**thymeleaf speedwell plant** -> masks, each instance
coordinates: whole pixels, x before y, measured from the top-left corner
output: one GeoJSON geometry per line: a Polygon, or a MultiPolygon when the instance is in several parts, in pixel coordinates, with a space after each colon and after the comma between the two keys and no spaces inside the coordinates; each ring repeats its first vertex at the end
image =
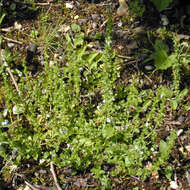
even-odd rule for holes
{"type": "MultiPolygon", "coordinates": [[[[4,80],[4,86],[7,114],[1,113],[1,116],[9,120],[9,125],[0,126],[0,146],[1,156],[5,161],[16,151],[15,157],[13,161],[17,164],[21,164],[23,159],[28,159],[32,158],[40,162],[48,163],[52,161],[59,167],[71,167],[73,171],[83,171],[87,170],[92,172],[94,176],[100,180],[102,189],[111,187],[110,176],[124,176],[128,175],[137,176],[144,180],[154,172],[157,172],[166,164],[175,143],[176,133],[173,129],[167,139],[161,139],[156,130],[163,125],[163,119],[166,113],[166,107],[176,95],[174,91],[162,86],[155,90],[147,89],[143,89],[140,83],[140,79],[138,75],[131,76],[131,83],[127,86],[124,84],[117,85],[117,80],[120,76],[118,64],[115,54],[111,51],[112,43],[111,35],[112,29],[112,23],[111,18],[108,22],[104,53],[92,51],[84,39],[84,35],[79,28],[73,33],[72,37],[68,34],[65,35],[66,47],[62,66],[56,63],[50,65],[50,59],[46,52],[44,52],[44,71],[35,76],[31,75],[25,63],[22,64],[24,68],[23,73],[18,82],[19,94],[15,89],[6,73],[8,71],[2,69],[1,74],[4,80]],[[110,170],[104,168],[105,164],[109,166],[110,170]]],[[[78,26],[72,26],[76,29],[78,26]]]]}

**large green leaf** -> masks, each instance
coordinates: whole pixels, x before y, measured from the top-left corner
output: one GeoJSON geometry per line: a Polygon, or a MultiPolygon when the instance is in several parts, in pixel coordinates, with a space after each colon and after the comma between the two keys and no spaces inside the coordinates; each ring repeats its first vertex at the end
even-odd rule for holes
{"type": "Polygon", "coordinates": [[[160,40],[156,40],[154,46],[155,53],[154,53],[152,57],[153,57],[155,64],[157,70],[162,69],[160,70],[165,70],[172,66],[173,63],[175,63],[176,55],[174,54],[170,54],[172,55],[168,56],[169,49],[167,45],[162,41],[160,40]]]}
{"type": "Polygon", "coordinates": [[[173,0],[152,0],[152,1],[156,7],[159,12],[163,11],[166,7],[167,8],[172,1],[173,0]]]}
{"type": "Polygon", "coordinates": [[[154,57],[154,60],[156,68],[157,70],[161,69],[159,70],[165,70],[172,66],[173,63],[175,63],[176,57],[176,55],[175,54],[171,54],[169,57],[166,52],[167,51],[161,50],[157,52],[156,52],[153,57],[154,57]]]}

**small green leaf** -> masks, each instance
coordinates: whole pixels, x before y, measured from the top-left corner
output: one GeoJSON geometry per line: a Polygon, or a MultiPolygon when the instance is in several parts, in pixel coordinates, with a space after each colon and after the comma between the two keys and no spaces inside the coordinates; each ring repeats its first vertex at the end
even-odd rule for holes
{"type": "Polygon", "coordinates": [[[72,31],[75,32],[80,32],[81,30],[80,26],[76,24],[72,24],[71,27],[72,31]]]}
{"type": "Polygon", "coordinates": [[[177,100],[172,100],[171,102],[171,106],[173,110],[176,110],[178,106],[178,104],[177,100]]]}
{"type": "Polygon", "coordinates": [[[184,107],[186,111],[190,111],[190,105],[184,105],[184,107]]]}
{"type": "Polygon", "coordinates": [[[169,166],[166,166],[165,170],[165,174],[168,180],[169,179],[170,180],[172,176],[173,172],[173,171],[172,167],[168,165],[169,166]]]}
{"type": "Polygon", "coordinates": [[[179,98],[182,99],[187,95],[188,91],[188,89],[186,89],[182,90],[179,94],[179,98]]]}
{"type": "Polygon", "coordinates": [[[172,90],[170,90],[170,89],[165,87],[161,87],[159,92],[162,99],[163,96],[169,98],[171,98],[173,94],[172,90]]]}
{"type": "Polygon", "coordinates": [[[71,43],[72,40],[71,39],[69,35],[70,34],[65,34],[65,36],[67,43],[71,43]]]}
{"type": "Polygon", "coordinates": [[[126,167],[128,167],[132,164],[131,163],[128,157],[126,155],[125,159],[125,163],[126,167]]]}
{"type": "Polygon", "coordinates": [[[3,154],[5,154],[6,151],[3,145],[0,145],[0,155],[3,154]]]}
{"type": "Polygon", "coordinates": [[[155,53],[156,52],[162,50],[163,50],[167,53],[168,53],[169,49],[167,45],[161,40],[156,40],[154,46],[155,53]]]}
{"type": "Polygon", "coordinates": [[[10,5],[10,9],[13,11],[16,9],[16,5],[17,4],[13,3],[10,5]]]}
{"type": "Polygon", "coordinates": [[[76,47],[80,45],[83,45],[84,41],[84,33],[79,33],[81,34],[76,34],[75,37],[76,39],[74,41],[74,46],[76,47]]]}
{"type": "Polygon", "coordinates": [[[162,156],[165,157],[168,153],[169,148],[167,143],[165,141],[161,140],[160,142],[159,149],[162,156]]]}
{"type": "Polygon", "coordinates": [[[173,54],[169,56],[167,54],[165,50],[160,50],[160,51],[155,53],[154,56],[155,65],[157,70],[165,70],[172,66],[172,64],[174,64],[176,60],[176,56],[177,55],[173,54]]]}
{"type": "Polygon", "coordinates": [[[102,133],[104,138],[109,138],[113,136],[114,134],[114,128],[108,127],[106,127],[104,128],[102,133]]]}
{"type": "Polygon", "coordinates": [[[6,15],[4,12],[0,18],[0,26],[3,20],[6,15]]]}
{"type": "Polygon", "coordinates": [[[98,52],[94,52],[90,54],[88,58],[88,61],[90,65],[93,64],[94,59],[100,54],[98,52]]]}
{"type": "Polygon", "coordinates": [[[142,107],[142,110],[145,111],[146,111],[148,107],[152,102],[152,100],[148,100],[146,101],[145,101],[142,107]]]}

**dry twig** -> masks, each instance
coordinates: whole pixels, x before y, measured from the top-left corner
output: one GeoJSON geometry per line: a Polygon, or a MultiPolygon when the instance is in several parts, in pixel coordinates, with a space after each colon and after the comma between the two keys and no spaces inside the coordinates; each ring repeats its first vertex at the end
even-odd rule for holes
{"type": "Polygon", "coordinates": [[[15,87],[19,95],[20,95],[20,92],[17,84],[11,71],[10,68],[7,67],[7,70],[10,76],[15,87]]]}
{"type": "Polygon", "coordinates": [[[3,28],[0,29],[0,31],[5,32],[10,32],[14,30],[14,27],[12,25],[11,27],[3,28]]]}
{"type": "Polygon", "coordinates": [[[190,175],[188,171],[186,171],[186,177],[188,184],[189,188],[190,186],[190,175]]]}
{"type": "Polygon", "coordinates": [[[54,182],[56,186],[57,190],[62,190],[57,181],[57,179],[54,169],[53,162],[51,162],[50,165],[50,170],[52,174],[54,182]]]}
{"type": "Polygon", "coordinates": [[[6,38],[8,37],[1,36],[3,39],[8,41],[22,45],[23,43],[19,41],[11,39],[12,38],[6,38]]]}
{"type": "Polygon", "coordinates": [[[129,57],[131,56],[127,56],[119,55],[117,54],[116,56],[120,58],[129,59],[130,60],[135,58],[129,57]]]}
{"type": "Polygon", "coordinates": [[[26,181],[25,180],[25,184],[32,190],[39,190],[39,189],[35,187],[26,181]]]}

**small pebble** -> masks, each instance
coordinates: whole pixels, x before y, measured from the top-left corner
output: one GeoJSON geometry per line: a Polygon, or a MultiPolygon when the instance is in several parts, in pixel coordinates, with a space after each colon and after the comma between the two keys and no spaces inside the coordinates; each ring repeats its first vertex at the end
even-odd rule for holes
{"type": "Polygon", "coordinates": [[[151,71],[155,68],[151,65],[146,65],[145,68],[146,71],[151,71]]]}
{"type": "Polygon", "coordinates": [[[12,110],[14,115],[20,114],[23,113],[24,109],[23,111],[23,105],[21,104],[19,105],[14,105],[12,110]]]}
{"type": "Polygon", "coordinates": [[[183,133],[183,129],[179,129],[177,132],[177,136],[179,136],[183,133]]]}
{"type": "Polygon", "coordinates": [[[188,152],[190,152],[190,145],[189,145],[185,146],[185,147],[188,152]]]}
{"type": "Polygon", "coordinates": [[[74,5],[70,3],[66,3],[66,8],[71,9],[75,8],[74,7],[74,5]]]}
{"type": "Polygon", "coordinates": [[[3,117],[6,117],[8,113],[8,109],[5,108],[3,111],[3,117]]]}
{"type": "Polygon", "coordinates": [[[99,19],[99,15],[97,14],[93,14],[91,16],[93,21],[94,20],[98,20],[99,19]]]}
{"type": "Polygon", "coordinates": [[[50,60],[49,65],[51,68],[54,64],[55,66],[55,62],[51,60],[50,60]]]}
{"type": "Polygon", "coordinates": [[[42,169],[38,172],[41,174],[46,174],[47,172],[47,171],[42,169]]]}
{"type": "Polygon", "coordinates": [[[87,19],[78,19],[78,24],[81,25],[87,22],[89,20],[87,19]]]}
{"type": "Polygon", "coordinates": [[[185,118],[183,115],[181,115],[178,117],[178,121],[182,123],[184,122],[185,118]]]}
{"type": "Polygon", "coordinates": [[[12,48],[16,45],[13,43],[7,43],[7,46],[10,48],[12,48]]]}
{"type": "Polygon", "coordinates": [[[21,190],[31,190],[31,188],[27,186],[23,189],[21,190]]]}
{"type": "Polygon", "coordinates": [[[76,20],[80,17],[77,15],[73,17],[75,18],[74,19],[76,20]]]}
{"type": "Polygon", "coordinates": [[[93,22],[92,24],[92,28],[95,29],[97,28],[97,23],[93,22]]]}
{"type": "Polygon", "coordinates": [[[37,45],[33,43],[32,43],[27,47],[27,51],[31,53],[35,54],[37,50],[37,45]]]}
{"type": "Polygon", "coordinates": [[[161,15],[161,21],[163,26],[167,26],[169,23],[169,21],[166,15],[161,15]]]}
{"type": "Polygon", "coordinates": [[[170,184],[170,188],[173,189],[178,189],[178,185],[177,185],[176,181],[171,181],[170,184]]]}
{"type": "Polygon", "coordinates": [[[118,25],[118,27],[122,27],[123,23],[122,25],[122,22],[119,22],[118,25]]]}
{"type": "Polygon", "coordinates": [[[39,177],[39,173],[37,172],[36,172],[33,174],[37,177],[39,177]]]}
{"type": "Polygon", "coordinates": [[[17,113],[18,107],[16,105],[12,108],[14,109],[12,110],[14,115],[19,114],[17,113]]]}
{"type": "Polygon", "coordinates": [[[41,164],[45,163],[45,159],[40,159],[39,162],[41,164]]]}
{"type": "Polygon", "coordinates": [[[14,29],[19,30],[22,28],[22,25],[16,21],[15,23],[14,21],[14,29]]]}

